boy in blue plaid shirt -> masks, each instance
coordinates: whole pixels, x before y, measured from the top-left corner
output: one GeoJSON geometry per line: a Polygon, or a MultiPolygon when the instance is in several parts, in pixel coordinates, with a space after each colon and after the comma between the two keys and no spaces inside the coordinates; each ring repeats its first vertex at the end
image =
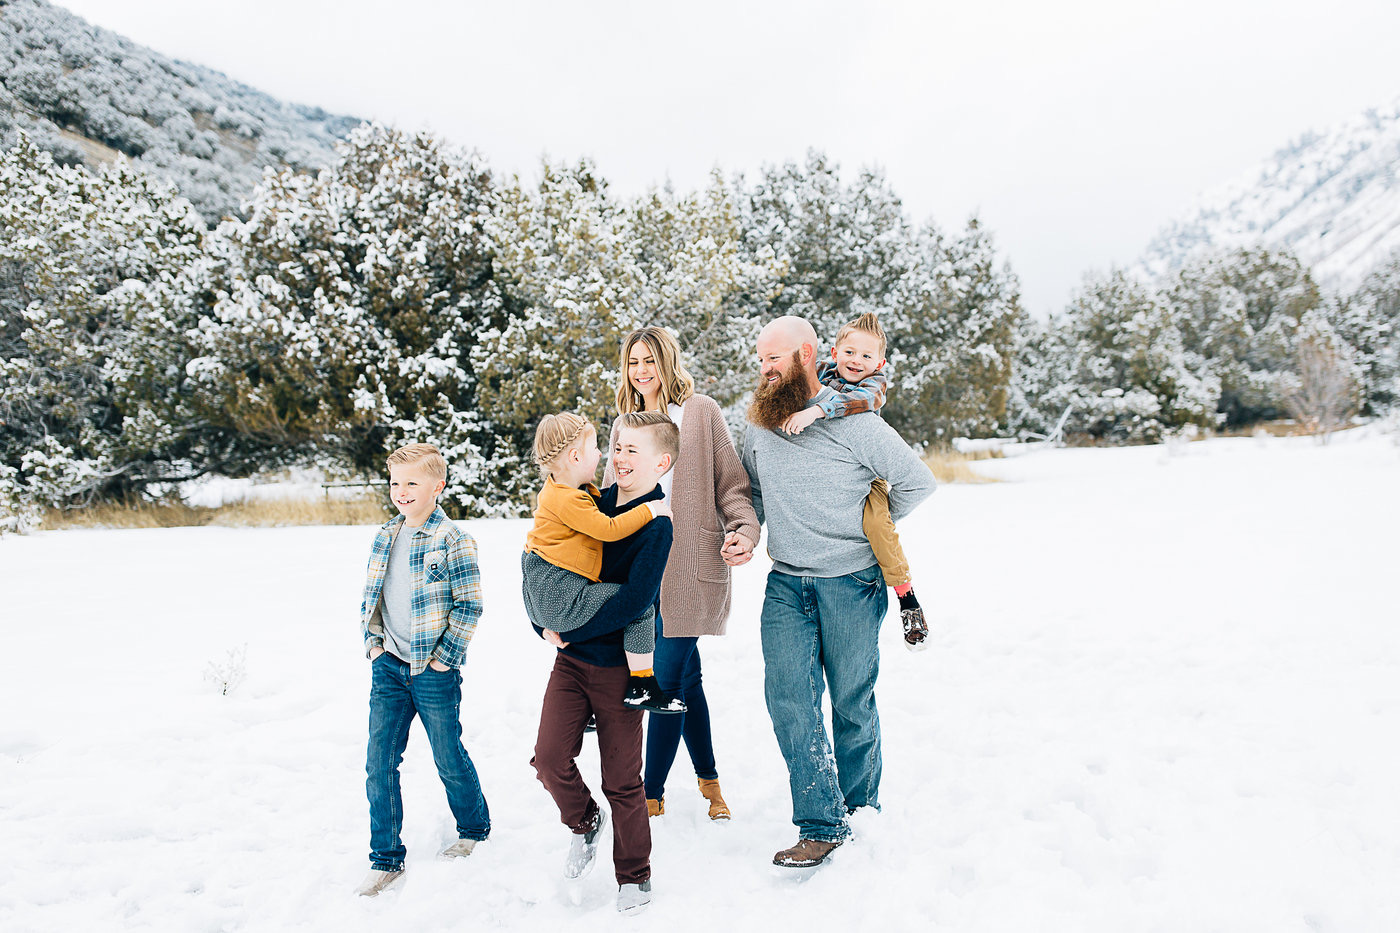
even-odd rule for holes
{"type": "Polygon", "coordinates": [[[371,870],[356,892],[373,897],[402,878],[406,850],[401,841],[402,809],[399,769],[413,716],[420,717],[456,823],[458,839],[439,853],[444,858],[465,857],[490,833],[489,811],[473,764],[460,738],[461,666],[481,612],[480,577],[474,540],[448,519],[436,500],[445,487],[447,464],[435,446],[414,443],[394,451],[387,459],[391,497],[400,514],[381,528],[371,551],[361,611],[362,637],[371,666],[370,719],[366,770],[371,826],[371,870]]]}
{"type": "MultiPolygon", "coordinates": [[[[817,375],[820,382],[836,393],[823,402],[814,402],[788,418],[782,429],[790,434],[799,434],[818,419],[845,417],[867,412],[878,412],[885,404],[888,382],[885,366],[886,336],[876,314],[866,313],[841,327],[832,350],[832,361],[818,363],[817,375]]],[[[887,583],[894,588],[900,605],[905,645],[910,651],[920,651],[927,647],[927,625],[922,607],[914,593],[909,563],[902,548],[889,508],[889,487],[885,479],[876,479],[867,498],[864,514],[864,530],[887,583]]]]}

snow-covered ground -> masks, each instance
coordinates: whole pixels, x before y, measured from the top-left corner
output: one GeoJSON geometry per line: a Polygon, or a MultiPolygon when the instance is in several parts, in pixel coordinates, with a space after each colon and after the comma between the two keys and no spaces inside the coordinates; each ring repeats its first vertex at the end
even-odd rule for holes
{"type": "MultiPolygon", "coordinates": [[[[363,765],[368,667],[360,653],[356,616],[361,569],[373,532],[367,527],[66,531],[0,539],[8,647],[0,656],[0,836],[12,852],[0,877],[0,930],[605,930],[627,921],[652,930],[1392,931],[1400,928],[1400,619],[1395,588],[1400,501],[1400,449],[1387,438],[1350,431],[1325,448],[1297,439],[1212,440],[1180,448],[1054,450],[978,466],[1009,482],[942,489],[902,527],[935,635],[931,651],[909,655],[888,623],[878,692],[885,740],[884,814],[866,816],[832,864],[802,881],[768,866],[772,852],[793,842],[786,778],[763,707],[757,625],[764,565],[739,570],[729,636],[702,642],[723,787],[736,819],[711,825],[685,765],[673,772],[665,817],[653,821],[655,903],[637,922],[617,917],[606,842],[596,872],[572,889],[558,877],[569,836],[528,765],[550,653],[525,626],[517,588],[523,521],[465,522],[482,547],[487,608],[465,670],[463,726],[492,808],[493,837],[468,860],[442,864],[431,857],[453,826],[422,734],[416,725],[404,766],[409,874],[399,892],[369,901],[349,893],[368,867],[363,765]],[[206,668],[246,643],[246,682],[226,697],[205,680],[206,668]]],[[[596,788],[596,749],[586,746],[583,768],[596,788]]]]}

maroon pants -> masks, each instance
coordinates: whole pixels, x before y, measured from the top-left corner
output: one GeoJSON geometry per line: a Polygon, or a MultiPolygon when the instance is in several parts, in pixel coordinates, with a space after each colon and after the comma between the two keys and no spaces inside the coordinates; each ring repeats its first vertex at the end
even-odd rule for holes
{"type": "Polygon", "coordinates": [[[558,653],[545,693],[535,753],[531,760],[538,777],[559,808],[562,822],[576,834],[588,830],[599,808],[574,761],[581,751],[585,725],[591,713],[596,715],[601,764],[602,789],[611,806],[615,873],[618,884],[639,883],[649,878],[651,841],[642,770],[643,713],[622,706],[629,673],[627,666],[599,667],[558,653]]]}

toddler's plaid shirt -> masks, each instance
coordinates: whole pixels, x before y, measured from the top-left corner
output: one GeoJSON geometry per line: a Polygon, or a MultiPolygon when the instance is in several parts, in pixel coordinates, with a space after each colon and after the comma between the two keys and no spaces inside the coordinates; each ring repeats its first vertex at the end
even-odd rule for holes
{"type": "MultiPolygon", "coordinates": [[[[419,675],[433,658],[451,669],[463,665],[468,644],[475,631],[482,607],[480,577],[475,540],[449,520],[439,506],[418,529],[411,529],[410,572],[414,583],[410,656],[411,675],[419,675]]],[[[390,550],[404,520],[401,514],[381,527],[375,539],[369,560],[361,610],[361,625],[366,654],[375,646],[383,647],[383,619],[380,604],[390,550]]]]}
{"type": "Polygon", "coordinates": [[[873,373],[858,383],[850,383],[840,375],[835,364],[830,361],[819,361],[816,373],[820,382],[834,390],[838,394],[819,404],[826,418],[837,418],[880,409],[885,404],[888,383],[887,366],[873,373]]]}

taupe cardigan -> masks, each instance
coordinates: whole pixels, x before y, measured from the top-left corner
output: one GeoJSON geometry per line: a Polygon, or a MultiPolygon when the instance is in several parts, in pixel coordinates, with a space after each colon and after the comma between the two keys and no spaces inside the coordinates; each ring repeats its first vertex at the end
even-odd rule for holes
{"type": "MultiPolygon", "coordinates": [[[[675,533],[660,592],[663,634],[669,637],[689,637],[724,634],[731,600],[730,570],[720,553],[726,533],[737,530],[757,545],[760,526],[752,504],[750,482],[738,456],[719,406],[712,398],[696,394],[683,403],[679,456],[673,472],[671,500],[675,533]]],[[[604,473],[604,486],[615,482],[611,458],[604,473]]],[[[614,424],[609,451],[614,449],[617,429],[614,424]]]]}

